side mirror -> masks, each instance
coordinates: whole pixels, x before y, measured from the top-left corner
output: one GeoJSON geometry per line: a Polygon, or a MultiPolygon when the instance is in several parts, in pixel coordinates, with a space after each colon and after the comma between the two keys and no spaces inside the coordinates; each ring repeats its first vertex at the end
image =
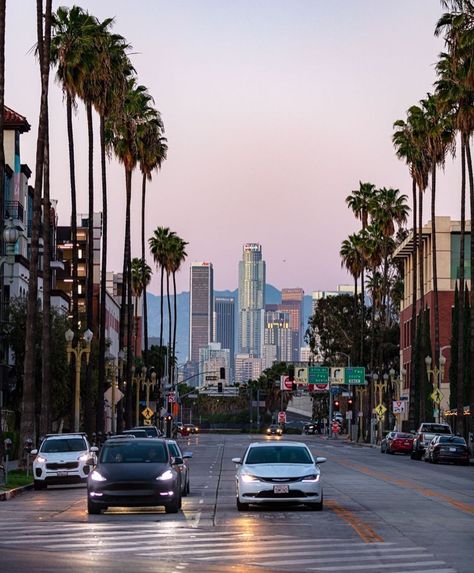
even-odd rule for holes
{"type": "Polygon", "coordinates": [[[316,460],[316,464],[318,464],[325,463],[327,460],[327,458],[323,457],[317,457],[316,460]]]}
{"type": "Polygon", "coordinates": [[[236,464],[242,464],[242,459],[238,457],[236,458],[232,458],[232,462],[236,464]]]}
{"type": "Polygon", "coordinates": [[[176,465],[176,458],[172,456],[170,459],[170,465],[176,465]]]}
{"type": "Polygon", "coordinates": [[[175,457],[174,463],[176,464],[174,465],[182,465],[184,463],[183,458],[179,457],[175,457]]]}
{"type": "Polygon", "coordinates": [[[193,453],[191,452],[184,452],[183,454],[183,458],[186,459],[191,458],[193,457],[193,453]]]}
{"type": "Polygon", "coordinates": [[[32,449],[34,450],[31,450],[30,454],[32,455],[36,455],[38,454],[38,450],[36,449],[32,449]]]}
{"type": "Polygon", "coordinates": [[[99,448],[95,446],[92,446],[90,449],[91,452],[96,453],[99,451],[99,448]]]}
{"type": "Polygon", "coordinates": [[[87,464],[91,466],[95,465],[95,461],[93,457],[91,457],[87,460],[87,464]]]}

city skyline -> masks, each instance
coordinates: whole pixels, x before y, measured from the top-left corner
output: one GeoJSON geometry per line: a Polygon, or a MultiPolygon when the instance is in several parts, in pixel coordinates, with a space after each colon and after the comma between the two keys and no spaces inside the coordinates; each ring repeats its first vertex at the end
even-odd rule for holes
{"type": "MultiPolygon", "coordinates": [[[[397,159],[391,142],[393,121],[404,117],[407,109],[431,90],[435,78],[434,63],[444,44],[432,34],[442,9],[439,3],[352,1],[328,3],[300,0],[296,11],[291,1],[220,3],[210,1],[173,3],[141,1],[141,11],[124,1],[85,1],[79,4],[101,19],[115,15],[114,31],[124,36],[132,45],[132,60],[162,114],[169,145],[169,158],[150,183],[148,196],[147,237],[158,226],[169,226],[188,242],[189,260],[212,260],[217,269],[216,289],[238,285],[236,262],[243,244],[248,241],[264,243],[270,283],[283,289],[289,282],[300,285],[307,293],[315,286],[324,289],[349,280],[339,261],[339,247],[346,234],[340,228],[356,230],[359,226],[343,201],[362,179],[378,186],[393,186],[410,196],[410,179],[405,164],[397,159]]],[[[24,11],[22,3],[10,3],[7,10],[6,43],[6,104],[27,118],[33,128],[22,140],[22,158],[34,167],[39,91],[37,66],[31,47],[36,45],[34,11],[24,11]]],[[[51,117],[52,198],[58,199],[59,224],[68,226],[70,209],[65,112],[61,90],[52,78],[50,91],[51,117]]],[[[113,161],[109,167],[111,193],[118,194],[109,215],[114,235],[110,245],[108,270],[121,271],[124,188],[122,167],[113,161]]],[[[80,103],[74,123],[77,147],[78,210],[85,213],[87,204],[86,134],[84,109],[80,103]]],[[[451,199],[460,187],[458,174],[448,158],[446,174],[439,177],[438,211],[457,219],[458,202],[451,199]]],[[[135,176],[132,221],[133,227],[139,226],[139,175],[135,176]]],[[[184,270],[177,275],[178,293],[186,289],[187,274],[184,270]]],[[[159,278],[155,272],[149,292],[159,292],[159,278]]],[[[139,255],[138,237],[133,238],[133,255],[139,255]]],[[[100,212],[100,193],[96,194],[95,210],[100,212]]]]}

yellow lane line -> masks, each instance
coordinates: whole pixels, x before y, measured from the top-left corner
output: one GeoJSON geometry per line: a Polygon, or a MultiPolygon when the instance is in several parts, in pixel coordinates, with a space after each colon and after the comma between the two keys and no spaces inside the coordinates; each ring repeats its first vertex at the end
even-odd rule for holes
{"type": "Polygon", "coordinates": [[[383,539],[366,523],[354,515],[351,511],[344,507],[334,500],[326,500],[326,506],[328,507],[349,525],[350,525],[363,541],[367,543],[383,542],[383,539]]]}

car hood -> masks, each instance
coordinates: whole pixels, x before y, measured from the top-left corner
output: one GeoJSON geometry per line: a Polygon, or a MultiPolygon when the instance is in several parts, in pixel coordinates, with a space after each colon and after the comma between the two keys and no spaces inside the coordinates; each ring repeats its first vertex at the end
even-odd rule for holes
{"type": "Polygon", "coordinates": [[[318,468],[312,464],[250,464],[242,466],[242,472],[265,478],[302,477],[311,474],[318,474],[320,473],[318,468]]]}
{"type": "Polygon", "coordinates": [[[166,463],[113,463],[107,464],[101,464],[95,468],[102,476],[109,480],[116,481],[147,481],[157,477],[171,467],[166,463]]]}
{"type": "Polygon", "coordinates": [[[39,452],[39,455],[47,459],[48,462],[72,461],[76,461],[80,456],[89,454],[87,450],[79,451],[71,452],[70,451],[64,452],[55,452],[47,453],[39,452]]]}

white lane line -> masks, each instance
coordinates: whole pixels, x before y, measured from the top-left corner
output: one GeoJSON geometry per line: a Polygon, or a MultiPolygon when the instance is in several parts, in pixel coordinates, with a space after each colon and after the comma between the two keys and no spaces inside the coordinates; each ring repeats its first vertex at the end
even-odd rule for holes
{"type": "Polygon", "coordinates": [[[457,573],[455,569],[444,569],[446,568],[440,569],[435,569],[429,568],[431,569],[427,569],[419,570],[420,569],[413,570],[407,571],[409,570],[403,570],[396,572],[392,572],[395,573],[457,573]]]}
{"type": "MultiPolygon", "coordinates": [[[[397,563],[395,564],[369,564],[357,566],[357,565],[340,566],[330,567],[320,567],[310,569],[313,571],[335,571],[337,572],[345,570],[357,570],[378,569],[386,569],[395,567],[399,568],[401,564],[397,563]]],[[[419,562],[404,563],[402,567],[413,567],[437,565],[447,565],[442,561],[437,561],[421,562],[417,561],[419,562]]],[[[414,570],[409,573],[416,573],[414,570]]],[[[434,572],[430,569],[431,573],[434,572]]]]}

